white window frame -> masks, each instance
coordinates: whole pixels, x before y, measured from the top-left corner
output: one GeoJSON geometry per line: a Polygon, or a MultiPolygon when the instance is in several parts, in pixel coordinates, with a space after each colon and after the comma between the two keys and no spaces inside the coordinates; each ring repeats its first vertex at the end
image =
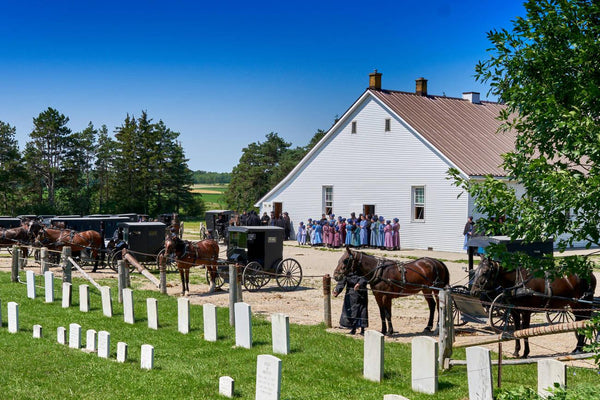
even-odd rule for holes
{"type": "Polygon", "coordinates": [[[331,185],[325,185],[323,186],[322,187],[322,203],[323,201],[322,207],[323,213],[327,215],[332,214],[333,214],[333,186],[331,185]]]}
{"type": "Polygon", "coordinates": [[[426,189],[424,185],[417,185],[411,187],[411,220],[414,222],[425,222],[426,214],[426,189]],[[422,198],[417,198],[418,192],[422,192],[422,198]],[[419,214],[422,218],[417,218],[419,214]],[[417,211],[420,207],[421,211],[417,211]]]}
{"type": "Polygon", "coordinates": [[[386,118],[384,124],[384,131],[387,132],[391,132],[391,118],[386,118]]]}
{"type": "Polygon", "coordinates": [[[357,121],[352,121],[351,124],[351,134],[356,134],[357,132],[357,121]]]}

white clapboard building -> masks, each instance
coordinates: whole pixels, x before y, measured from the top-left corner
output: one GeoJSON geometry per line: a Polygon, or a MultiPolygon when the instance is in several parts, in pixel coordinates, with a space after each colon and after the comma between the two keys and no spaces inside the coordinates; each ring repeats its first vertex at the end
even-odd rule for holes
{"type": "Polygon", "coordinates": [[[321,217],[324,212],[348,217],[351,212],[377,214],[387,219],[399,218],[401,226],[401,245],[403,249],[430,249],[444,251],[462,251],[463,241],[462,231],[467,218],[474,210],[472,198],[453,185],[446,172],[452,167],[458,169],[462,175],[471,179],[479,179],[488,174],[501,178],[506,174],[500,166],[502,161],[501,154],[513,150],[515,137],[509,133],[496,133],[500,123],[496,118],[504,105],[480,100],[478,92],[466,92],[461,99],[427,94],[427,79],[417,79],[415,93],[381,89],[381,74],[376,71],[369,75],[369,86],[317,144],[285,178],[256,203],[261,212],[288,212],[295,230],[299,222],[321,217]]]}

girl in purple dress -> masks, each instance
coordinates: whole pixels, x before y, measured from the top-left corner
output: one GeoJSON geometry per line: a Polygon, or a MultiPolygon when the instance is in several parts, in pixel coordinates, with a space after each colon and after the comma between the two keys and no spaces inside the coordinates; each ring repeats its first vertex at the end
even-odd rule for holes
{"type": "Polygon", "coordinates": [[[329,238],[329,234],[330,228],[328,224],[329,223],[326,223],[322,225],[322,229],[323,233],[322,232],[323,244],[327,247],[329,247],[330,243],[329,238]]]}
{"type": "Polygon", "coordinates": [[[334,233],[333,246],[334,248],[338,248],[341,246],[342,242],[341,238],[340,225],[339,223],[336,223],[334,227],[334,233]]]}
{"type": "Polygon", "coordinates": [[[391,250],[394,246],[393,245],[393,231],[390,220],[386,220],[386,224],[384,227],[384,245],[387,250],[391,250]]]}
{"type": "Polygon", "coordinates": [[[392,224],[393,236],[393,249],[396,250],[400,250],[400,233],[399,235],[400,226],[398,217],[393,219],[394,223],[392,224]]]}

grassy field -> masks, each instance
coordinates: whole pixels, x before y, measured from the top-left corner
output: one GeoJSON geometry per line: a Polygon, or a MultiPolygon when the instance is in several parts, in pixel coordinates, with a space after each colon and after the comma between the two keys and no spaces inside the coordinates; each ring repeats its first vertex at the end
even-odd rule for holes
{"type": "Polygon", "coordinates": [[[229,185],[223,184],[197,184],[192,187],[192,193],[200,193],[204,202],[207,210],[214,209],[227,209],[226,205],[222,197],[228,186],[229,185]]]}
{"type": "MultiPolygon", "coordinates": [[[[77,303],[79,281],[74,281],[74,307],[63,309],[59,300],[49,305],[40,296],[44,290],[38,287],[38,299],[26,299],[26,286],[19,283],[10,283],[9,273],[0,273],[0,286],[3,326],[0,330],[0,347],[2,398],[21,399],[56,399],[75,398],[98,399],[162,399],[183,398],[206,399],[218,398],[218,381],[220,376],[229,375],[235,380],[236,399],[254,399],[257,354],[271,354],[271,326],[264,318],[253,316],[253,349],[235,348],[234,330],[228,325],[228,310],[218,308],[219,341],[214,343],[202,341],[202,307],[191,305],[191,333],[185,336],[177,331],[177,309],[176,298],[161,295],[157,292],[134,290],[136,325],[123,323],[122,307],[114,300],[114,318],[102,316],[99,296],[93,287],[91,298],[92,310],[88,313],[80,312],[77,303]],[[71,322],[81,324],[84,338],[86,329],[105,330],[111,333],[111,360],[100,359],[96,356],[56,343],[56,329],[60,326],[68,327],[71,322]],[[7,332],[5,306],[10,300],[20,304],[20,331],[14,335],[7,332]],[[145,297],[158,298],[160,328],[157,332],[147,328],[145,297]],[[155,370],[140,370],[140,348],[143,343],[155,346],[155,370]],[[123,364],[115,362],[116,345],[120,340],[129,344],[128,361],[123,364]],[[35,323],[43,326],[43,339],[32,339],[32,327],[35,323]]],[[[278,356],[282,361],[282,399],[381,399],[385,393],[399,393],[414,399],[432,399],[428,395],[413,393],[410,388],[410,346],[397,343],[385,343],[385,379],[379,384],[362,379],[363,342],[343,335],[327,333],[323,325],[305,326],[291,324],[290,328],[291,354],[278,356]]],[[[439,375],[439,391],[435,399],[466,399],[468,395],[466,368],[460,366],[439,375]]],[[[503,386],[533,385],[536,380],[536,366],[504,366],[503,386]]],[[[569,386],[574,387],[582,383],[597,382],[597,373],[590,370],[569,368],[569,386]]],[[[464,360],[464,351],[459,350],[456,355],[464,360]]],[[[106,280],[100,284],[114,285],[114,281],[106,280]]],[[[56,293],[60,298],[60,290],[56,284],[56,293]]]]}

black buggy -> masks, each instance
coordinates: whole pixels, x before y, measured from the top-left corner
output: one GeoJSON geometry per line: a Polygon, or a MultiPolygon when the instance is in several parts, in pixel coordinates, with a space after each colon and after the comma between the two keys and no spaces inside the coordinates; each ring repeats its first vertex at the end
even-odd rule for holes
{"type": "Polygon", "coordinates": [[[118,261],[122,259],[122,251],[125,247],[140,263],[145,264],[149,267],[154,267],[158,265],[159,256],[164,253],[164,246],[166,230],[166,224],[159,222],[120,222],[117,226],[117,231],[107,247],[109,254],[108,263],[113,270],[118,271],[118,261]]]}
{"type": "Polygon", "coordinates": [[[228,278],[230,264],[242,265],[242,283],[248,291],[255,291],[263,287],[274,277],[281,290],[288,291],[297,289],[302,280],[302,269],[298,261],[292,258],[283,259],[284,228],[269,226],[230,226],[227,244],[227,260],[219,260],[217,286],[221,286],[228,278]]]}
{"type": "Polygon", "coordinates": [[[218,242],[227,242],[227,233],[229,228],[229,224],[231,217],[236,213],[231,210],[210,210],[205,213],[205,219],[208,238],[214,240],[218,242]]]}

